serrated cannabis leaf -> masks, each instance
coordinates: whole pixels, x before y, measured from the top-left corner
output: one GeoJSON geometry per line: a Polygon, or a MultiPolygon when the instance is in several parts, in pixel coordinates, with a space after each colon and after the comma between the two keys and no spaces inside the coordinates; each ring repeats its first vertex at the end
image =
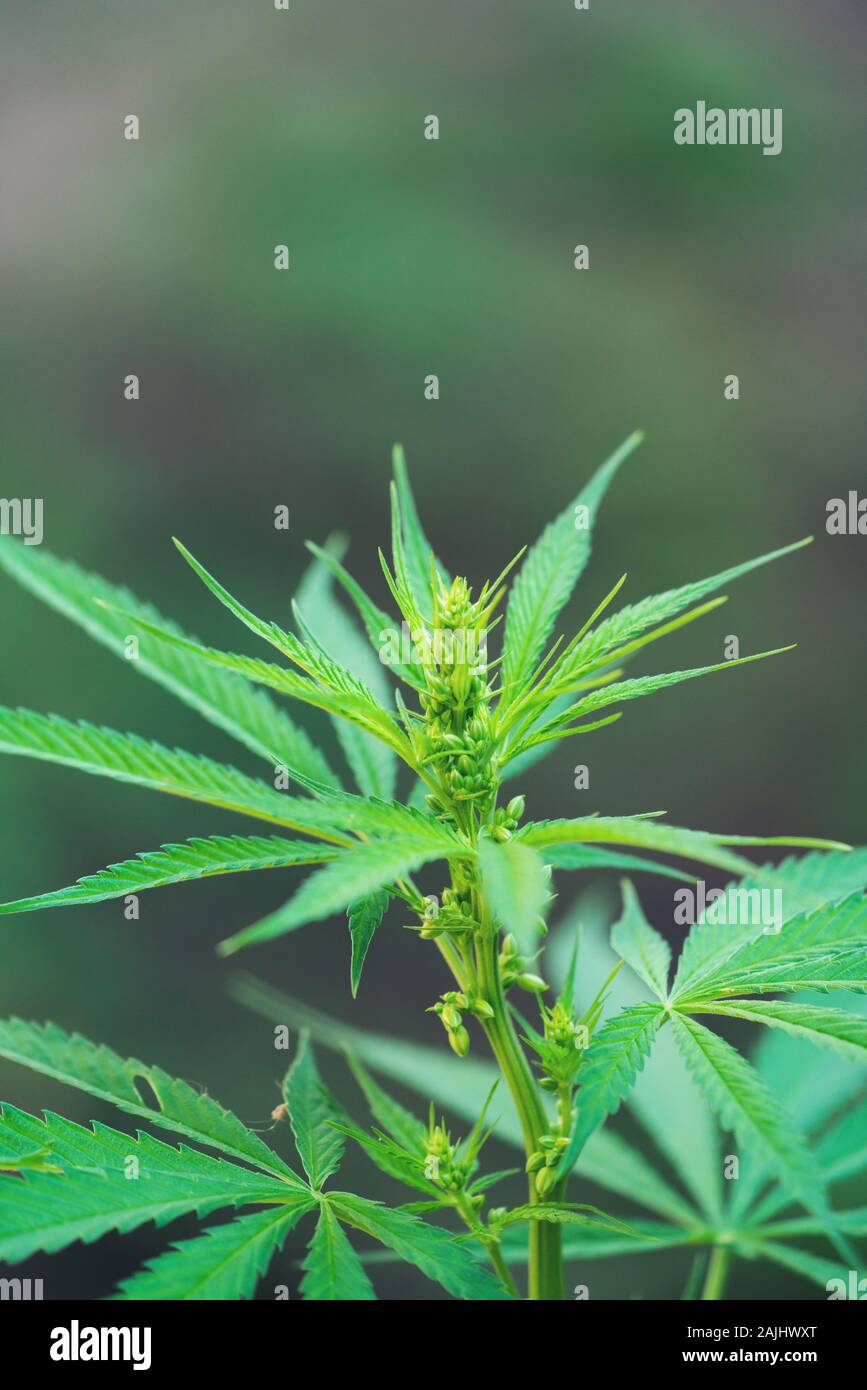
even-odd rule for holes
{"type": "Polygon", "coordinates": [[[388,903],[389,897],[388,893],[380,889],[350,904],[347,910],[348,923],[351,941],[350,981],[353,999],[357,995],[364,963],[373,935],[380,924],[388,903]]]}
{"type": "Polygon", "coordinates": [[[308,541],[307,547],[342,587],[355,606],[363,624],[369,641],[383,665],[395,675],[416,689],[424,690],[424,674],[417,664],[392,660],[387,641],[388,635],[395,632],[395,621],[372,601],[343,566],[334,554],[308,541]]]}
{"type": "Polygon", "coordinates": [[[14,1018],[0,1021],[0,1056],[116,1105],[119,1109],[265,1169],[301,1192],[305,1187],[284,1161],[234,1115],[204,1093],[199,1093],[183,1081],[171,1077],[159,1068],[145,1065],[134,1059],[124,1059],[107,1047],[94,1044],[78,1034],[68,1034],[54,1024],[27,1023],[14,1018]],[[152,1103],[145,1102],[143,1095],[152,1096],[152,1103]]]}
{"type": "Polygon", "coordinates": [[[634,889],[628,880],[622,882],[623,902],[622,915],[612,929],[611,944],[614,951],[623,958],[660,999],[664,1000],[667,994],[671,952],[667,942],[647,922],[634,889]]]}
{"type": "Polygon", "coordinates": [[[611,1113],[616,1112],[643,1065],[658,1030],[665,1018],[665,1013],[657,1004],[628,1006],[607,1022],[594,1034],[582,1060],[578,1075],[577,1116],[558,1170],[563,1177],[570,1172],[585,1143],[611,1113]]]}
{"type": "MultiPolygon", "coordinates": [[[[385,667],[364,636],[336,599],[331,570],[317,557],[302,579],[293,606],[299,631],[329,659],[335,659],[366,686],[381,706],[391,705],[391,691],[385,676],[385,667]]],[[[358,787],[363,794],[388,799],[394,795],[398,762],[393,751],[378,739],[332,714],[331,720],[358,787]]]]}
{"type": "Polygon", "coordinates": [[[576,723],[595,711],[607,708],[612,704],[629,702],[696,678],[730,669],[791,651],[792,645],[736,659],[732,658],[716,664],[608,684],[567,705],[548,721],[532,725],[524,737],[516,737],[509,756],[520,757],[539,744],[598,728],[610,721],[600,721],[593,723],[576,723]]]}
{"type": "Polygon", "coordinates": [[[820,1171],[805,1142],[773,1095],[767,1090],[757,1072],[733,1047],[694,1019],[675,1013],[670,1017],[675,1038],[698,1084],[725,1127],[731,1130],[745,1147],[758,1149],[794,1196],[811,1211],[827,1212],[820,1171]]]}
{"type": "Polygon", "coordinates": [[[637,1232],[627,1224],[605,1214],[595,1207],[585,1204],[553,1204],[546,1201],[533,1204],[527,1204],[509,1211],[497,1221],[499,1227],[506,1228],[518,1223],[540,1221],[561,1225],[574,1225],[590,1227],[614,1232],[638,1239],[637,1232]]]}
{"type": "MultiPolygon", "coordinates": [[[[699,979],[710,977],[730,960],[738,950],[750,943],[755,950],[778,954],[781,946],[788,955],[789,925],[793,920],[846,898],[855,891],[867,888],[867,849],[841,853],[813,853],[757,869],[751,868],[741,882],[728,885],[723,901],[726,905],[727,925],[720,925],[717,912],[712,912],[692,927],[684,944],[676,974],[673,997],[681,997],[699,979]],[[774,936],[764,933],[768,921],[762,921],[762,892],[767,894],[777,890],[780,895],[780,932],[774,936]],[[730,901],[734,911],[727,911],[730,901]],[[748,910],[740,910],[743,902],[748,910]]],[[[837,920],[839,910],[835,905],[832,920],[837,920]]],[[[771,908],[774,900],[765,898],[771,908]]]]}
{"type": "Polygon", "coordinates": [[[446,587],[451,585],[451,576],[435,555],[424,533],[410,485],[403,449],[398,445],[393,450],[393,468],[400,513],[403,544],[408,576],[416,603],[423,613],[430,603],[433,574],[437,573],[446,587]]]}
{"type": "Polygon", "coordinates": [[[222,604],[252,632],[270,644],[319,684],[335,693],[379,709],[378,703],[365,684],[351,673],[347,668],[332,658],[318,644],[300,639],[275,623],[261,620],[231,595],[191,554],[180,541],[175,540],[176,547],[195,573],[222,604]]]}
{"type": "MultiPolygon", "coordinates": [[[[859,892],[809,911],[788,915],[782,909],[780,930],[762,928],[763,913],[750,908],[758,889],[729,887],[724,898],[711,909],[711,922],[719,933],[726,933],[726,927],[718,925],[716,913],[722,905],[725,917],[748,918],[752,924],[746,936],[738,925],[733,929],[737,938],[727,956],[716,955],[684,977],[674,997],[679,1000],[728,992],[734,981],[745,986],[740,992],[758,992],[765,974],[770,980],[787,971],[797,978],[796,961],[808,970],[811,962],[832,962],[839,955],[852,969],[854,982],[844,987],[858,988],[858,951],[867,944],[867,897],[859,892]]],[[[833,977],[834,965],[828,968],[833,977]]]]}
{"type": "Polygon", "coordinates": [[[387,1133],[405,1149],[411,1153],[423,1154],[425,1150],[422,1124],[404,1107],[380,1087],[350,1050],[346,1055],[349,1067],[362,1091],[373,1116],[387,1133]]]}
{"type": "Polygon", "coordinates": [[[192,839],[183,844],[164,845],[159,851],[147,852],[82,878],[70,887],[34,897],[0,904],[0,915],[58,906],[67,906],[98,902],[153,888],[211,876],[324,862],[332,858],[336,851],[319,844],[286,840],[276,836],[264,837],[219,836],[206,839],[192,839]]]}
{"type": "MultiPolygon", "coordinates": [[[[727,847],[734,844],[801,843],[800,839],[766,839],[713,834],[680,828],[642,817],[613,817],[589,816],[571,820],[567,819],[529,823],[518,833],[519,842],[533,845],[543,851],[549,846],[561,844],[608,843],[637,847],[688,859],[739,873],[748,873],[753,867],[748,861],[727,847]]],[[[826,842],[825,847],[839,849],[836,843],[826,842]]]]}
{"type": "MultiPolygon", "coordinates": [[[[127,666],[155,681],[271,764],[275,757],[313,779],[335,786],[339,783],[323,755],[310,739],[268,695],[236,677],[207,667],[178,650],[159,643],[141,643],[136,661],[126,661],[127,666]]],[[[129,625],[119,613],[120,608],[167,630],[184,641],[196,642],[149,604],[142,603],[126,589],[115,586],[67,561],[60,561],[42,547],[34,548],[0,537],[0,566],[23,586],[119,656],[128,656],[129,625]]]]}
{"type": "Polygon", "coordinates": [[[731,1002],[716,1002],[695,1007],[695,1012],[745,1019],[781,1029],[819,1045],[828,1047],[867,1066],[867,1019],[854,1016],[841,1009],[826,1009],[805,1004],[780,1001],[763,1001],[740,1000],[731,1002]]]}
{"type": "Polygon", "coordinates": [[[523,683],[530,675],[559,614],[589,558],[592,527],[598,506],[611,480],[621,464],[641,442],[643,436],[637,431],[603,464],[588,484],[554,522],[550,523],[535,546],[528,553],[514,583],[506,615],[502,682],[507,702],[511,703],[523,683]],[[585,508],[587,515],[577,513],[577,508],[585,508]]]}
{"type": "Polygon", "coordinates": [[[549,678],[555,690],[562,684],[573,681],[578,675],[586,676],[606,663],[619,662],[654,639],[654,632],[645,637],[648,630],[666,625],[684,610],[754,569],[790,554],[809,544],[811,537],[802,540],[729,568],[708,578],[648,597],[633,605],[627,606],[595,626],[560,657],[549,678]]]}
{"type": "Polygon", "coordinates": [[[681,882],[690,880],[693,876],[686,871],[673,866],[620,851],[607,849],[603,846],[561,843],[544,846],[544,860],[550,867],[566,871],[577,870],[608,870],[620,872],[645,872],[672,878],[681,882]]]}
{"type": "Polygon", "coordinates": [[[316,1202],[300,1199],[294,1207],[276,1207],[239,1216],[226,1224],[206,1229],[199,1236],[175,1244],[171,1249],[149,1261],[142,1270],[120,1284],[116,1299],[130,1301],[223,1301],[249,1299],[291,1230],[304,1215],[316,1207],[316,1202]]]}
{"type": "Polygon", "coordinates": [[[327,866],[308,877],[290,901],[285,906],[221,943],[222,954],[231,954],[245,946],[275,938],[308,923],[321,920],[364,895],[372,893],[415,871],[425,864],[446,857],[442,842],[424,844],[417,838],[397,838],[340,852],[327,866]]]}
{"type": "Polygon", "coordinates": [[[380,1170],[396,1180],[434,1199],[433,1204],[434,1209],[442,1205],[439,1190],[424,1177],[424,1156],[420,1154],[409,1154],[385,1135],[370,1134],[350,1124],[343,1124],[339,1126],[341,1133],[353,1139],[380,1170]]]}
{"type": "MultiPolygon", "coordinates": [[[[412,762],[406,741],[392,716],[378,705],[369,692],[360,693],[350,685],[342,687],[336,682],[326,683],[266,660],[196,644],[174,636],[168,631],[127,614],[127,618],[142,631],[216,669],[234,674],[318,709],[345,719],[379,738],[406,760],[412,762]]],[[[285,765],[291,775],[301,777],[301,770],[287,761],[285,765]]],[[[304,652],[313,650],[305,646],[304,652]]]]}
{"type": "Polygon", "coordinates": [[[0,1186],[0,1260],[17,1262],[40,1250],[51,1253],[77,1241],[90,1243],[111,1231],[127,1232],[149,1221],[159,1226],[189,1212],[204,1216],[220,1208],[251,1204],[285,1203],[290,1206],[309,1201],[276,1178],[183,1147],[178,1150],[143,1133],[138,1139],[100,1126],[82,1133],[88,1148],[86,1164],[78,1167],[62,1161],[60,1174],[28,1170],[18,1179],[5,1179],[0,1186]]]}
{"type": "Polygon", "coordinates": [[[298,1153],[307,1176],[314,1189],[318,1192],[327,1180],[340,1166],[345,1141],[334,1123],[343,1120],[342,1111],[321,1082],[307,1033],[301,1033],[296,1056],[283,1082],[283,1093],[298,1153]]]}
{"type": "Polygon", "coordinates": [[[738,972],[723,973],[708,980],[688,992],[688,998],[679,1001],[682,1007],[690,1007],[694,1000],[725,998],[731,996],[773,992],[794,992],[804,990],[836,990],[867,991],[867,941],[856,944],[838,948],[816,947],[754,965],[744,965],[738,972]]]}
{"type": "Polygon", "coordinates": [[[130,734],[33,712],[0,707],[0,752],[20,754],[157,791],[161,791],[319,835],[328,832],[328,823],[317,803],[284,796],[267,783],[251,777],[231,766],[177,749],[172,750],[130,734]]]}
{"type": "Polygon", "coordinates": [[[453,1234],[407,1213],[389,1209],[372,1201],[342,1193],[334,1193],[330,1199],[332,1208],[342,1220],[380,1241],[444,1288],[456,1298],[489,1301],[507,1300],[510,1295],[494,1276],[481,1265],[468,1246],[456,1241],[453,1234]]]}
{"type": "Polygon", "coordinates": [[[329,1204],[322,1203],[319,1218],[304,1261],[304,1275],[301,1285],[302,1296],[307,1300],[330,1301],[375,1301],[376,1295],[360,1260],[343,1231],[329,1204]]]}

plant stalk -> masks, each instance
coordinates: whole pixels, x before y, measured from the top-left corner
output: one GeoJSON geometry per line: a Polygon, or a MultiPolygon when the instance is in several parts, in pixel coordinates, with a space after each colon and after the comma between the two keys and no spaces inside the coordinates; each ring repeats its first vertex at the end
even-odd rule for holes
{"type": "MultiPolygon", "coordinates": [[[[490,923],[483,920],[478,952],[479,983],[484,996],[494,1011],[494,1018],[483,1021],[485,1032],[515,1104],[522,1130],[527,1157],[538,1150],[540,1136],[547,1131],[547,1119],[528,1062],[516,1036],[503,993],[497,957],[497,936],[490,923]]],[[[528,1295],[530,1300],[563,1300],[561,1231],[558,1225],[543,1221],[530,1221],[528,1295]]],[[[535,1206],[539,1201],[533,1175],[529,1177],[529,1202],[535,1206]]]]}
{"type": "Polygon", "coordinates": [[[709,1263],[701,1297],[701,1301],[714,1301],[722,1299],[727,1278],[731,1255],[730,1248],[718,1245],[714,1247],[709,1263]]]}

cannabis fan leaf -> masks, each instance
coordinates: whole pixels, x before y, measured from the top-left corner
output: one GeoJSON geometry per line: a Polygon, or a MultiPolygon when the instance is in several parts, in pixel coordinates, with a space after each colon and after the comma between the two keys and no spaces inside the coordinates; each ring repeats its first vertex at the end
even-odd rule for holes
{"type": "Polygon", "coordinates": [[[307,1177],[303,1179],[238,1119],[182,1082],[61,1030],[11,1020],[0,1025],[0,1054],[116,1103],[123,1110],[195,1138],[201,1145],[233,1155],[230,1162],[182,1144],[177,1148],[140,1131],[135,1137],[95,1122],[90,1128],[50,1114],[41,1119],[7,1104],[0,1108],[0,1154],[5,1175],[0,1182],[0,1261],[17,1262],[39,1251],[55,1252],[77,1241],[89,1243],[112,1231],[127,1232],[150,1221],[159,1227],[190,1213],[206,1218],[222,1209],[254,1208],[175,1246],[122,1284],[118,1296],[127,1299],[217,1299],[250,1297],[291,1229],[306,1215],[319,1213],[300,1289],[309,1298],[374,1298],[374,1291],[339,1223],[367,1232],[459,1298],[500,1299],[510,1295],[470,1247],[454,1241],[447,1231],[408,1213],[381,1211],[377,1203],[346,1193],[325,1194],[322,1184],[339,1169],[344,1139],[333,1121],[341,1109],[323,1086],[305,1036],[283,1084],[296,1147],[307,1177]],[[152,1089],[157,1103],[152,1107],[131,1099],[139,1079],[152,1089]]]}

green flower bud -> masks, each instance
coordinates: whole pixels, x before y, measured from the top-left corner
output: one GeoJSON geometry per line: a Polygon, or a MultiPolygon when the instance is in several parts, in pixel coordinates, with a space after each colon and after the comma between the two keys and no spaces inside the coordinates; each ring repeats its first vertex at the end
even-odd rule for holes
{"type": "Polygon", "coordinates": [[[516,982],[521,989],[531,993],[539,994],[547,990],[548,986],[545,981],[535,974],[525,973],[518,975],[516,982]]]}
{"type": "Polygon", "coordinates": [[[545,1162],[545,1155],[542,1151],[537,1151],[528,1158],[525,1165],[525,1172],[532,1173],[537,1171],[542,1168],[545,1162]]]}
{"type": "Polygon", "coordinates": [[[558,1181],[556,1172],[554,1168],[545,1166],[536,1173],[535,1180],[535,1186],[537,1194],[542,1198],[555,1187],[558,1181]]]}
{"type": "Polygon", "coordinates": [[[506,808],[506,814],[509,819],[517,821],[523,816],[525,808],[525,799],[523,795],[518,795],[510,800],[506,808]]]}
{"type": "Polygon", "coordinates": [[[448,1154],[450,1147],[447,1133],[438,1124],[430,1134],[428,1142],[429,1157],[440,1158],[448,1154]]]}
{"type": "Polygon", "coordinates": [[[517,944],[514,936],[510,933],[504,937],[502,944],[502,956],[515,956],[517,953],[517,944]]]}
{"type": "Polygon", "coordinates": [[[495,1011],[486,1000],[478,999],[470,1005],[471,1010],[477,1017],[490,1019],[495,1017],[495,1011]]]}
{"type": "Polygon", "coordinates": [[[461,1058],[466,1057],[470,1048],[470,1040],[469,1035],[465,1027],[461,1026],[448,1034],[450,1044],[454,1052],[461,1058]]]}
{"type": "Polygon", "coordinates": [[[511,838],[511,832],[502,825],[498,825],[492,831],[494,840],[500,843],[507,843],[511,838]]]}
{"type": "Polygon", "coordinates": [[[451,1004],[443,1006],[440,1016],[445,1027],[450,1030],[456,1030],[461,1026],[462,1020],[462,1014],[451,1004]]]}

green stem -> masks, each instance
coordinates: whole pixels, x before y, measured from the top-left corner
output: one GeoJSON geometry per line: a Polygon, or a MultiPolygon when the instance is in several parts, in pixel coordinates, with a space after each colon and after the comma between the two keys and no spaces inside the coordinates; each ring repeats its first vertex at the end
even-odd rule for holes
{"type": "MultiPolygon", "coordinates": [[[[547,1120],[528,1062],[515,1033],[503,993],[497,957],[497,935],[491,924],[483,918],[478,943],[479,982],[484,996],[493,1009],[494,1017],[483,1022],[484,1029],[515,1104],[522,1130],[527,1157],[538,1150],[540,1136],[547,1131],[547,1120]]],[[[534,1300],[563,1300],[561,1240],[561,1232],[558,1225],[542,1221],[531,1221],[529,1237],[529,1299],[534,1300]]],[[[529,1180],[529,1203],[536,1205],[539,1200],[532,1174],[529,1180]]]]}
{"type": "Polygon", "coordinates": [[[723,1246],[716,1246],[712,1252],[701,1296],[701,1301],[714,1301],[722,1299],[728,1272],[731,1256],[730,1248],[723,1246]]]}
{"type": "Polygon", "coordinates": [[[493,1241],[487,1245],[488,1252],[493,1265],[502,1282],[515,1299],[520,1299],[520,1293],[513,1279],[497,1242],[493,1241]]]}
{"type": "Polygon", "coordinates": [[[498,1241],[491,1237],[487,1229],[479,1220],[465,1193],[461,1192],[454,1197],[453,1205],[472,1234],[479,1239],[501,1281],[514,1298],[519,1299],[520,1294],[501,1252],[498,1241]]]}

